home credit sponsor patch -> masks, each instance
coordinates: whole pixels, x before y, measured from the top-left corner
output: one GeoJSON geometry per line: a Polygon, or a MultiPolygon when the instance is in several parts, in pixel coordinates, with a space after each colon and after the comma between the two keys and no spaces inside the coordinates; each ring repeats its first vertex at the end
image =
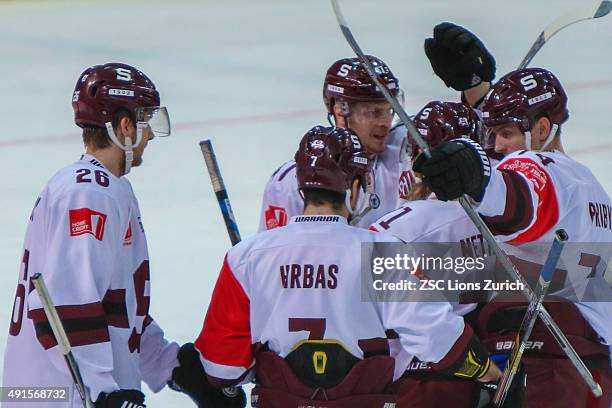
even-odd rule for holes
{"type": "Polygon", "coordinates": [[[101,241],[103,239],[105,223],[107,215],[88,208],[81,208],[77,209],[73,209],[69,210],[70,236],[79,236],[85,234],[92,234],[96,239],[101,241]]]}
{"type": "Polygon", "coordinates": [[[267,229],[271,229],[287,225],[288,217],[285,209],[281,207],[273,206],[270,205],[265,212],[265,216],[267,229]]]}

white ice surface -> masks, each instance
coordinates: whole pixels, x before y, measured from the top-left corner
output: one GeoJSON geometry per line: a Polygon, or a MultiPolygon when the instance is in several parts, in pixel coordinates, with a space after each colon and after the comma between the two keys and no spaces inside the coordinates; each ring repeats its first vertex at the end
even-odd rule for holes
{"type": "MultiPolygon", "coordinates": [[[[59,168],[77,159],[82,151],[79,131],[72,122],[71,95],[76,78],[86,66],[118,60],[139,67],[156,82],[173,119],[173,136],[150,143],[142,166],[129,175],[139,199],[150,246],[152,273],[152,313],[171,339],[181,342],[193,340],[199,331],[214,281],[229,242],[198,146],[199,139],[212,138],[243,237],[256,232],[262,188],[271,172],[293,156],[298,140],[312,125],[326,122],[320,92],[325,69],[336,59],[353,54],[339,33],[329,2],[322,0],[141,1],[0,1],[0,229],[0,350],[4,348],[17,278],[26,223],[34,201],[50,176],[59,168]]],[[[516,67],[543,27],[578,1],[478,0],[461,1],[343,0],[344,14],[365,51],[383,58],[399,78],[407,96],[407,111],[414,112],[431,99],[454,98],[456,94],[435,77],[421,47],[437,22],[452,21],[466,26],[481,36],[498,61],[498,76],[516,67]]],[[[569,154],[588,164],[608,190],[612,192],[612,136],[610,131],[612,84],[612,16],[580,24],[560,32],[532,62],[553,70],[565,84],[570,97],[571,119],[564,128],[564,141],[569,154]]],[[[189,400],[167,389],[156,395],[146,390],[149,407],[191,406],[189,400]]]]}

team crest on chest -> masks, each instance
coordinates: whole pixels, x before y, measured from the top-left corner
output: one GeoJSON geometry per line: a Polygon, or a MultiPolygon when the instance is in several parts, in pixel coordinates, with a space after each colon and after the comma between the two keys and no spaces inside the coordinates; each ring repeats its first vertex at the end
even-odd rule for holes
{"type": "Polygon", "coordinates": [[[377,209],[380,205],[380,199],[377,194],[374,193],[370,195],[369,202],[369,206],[373,209],[377,209]]]}

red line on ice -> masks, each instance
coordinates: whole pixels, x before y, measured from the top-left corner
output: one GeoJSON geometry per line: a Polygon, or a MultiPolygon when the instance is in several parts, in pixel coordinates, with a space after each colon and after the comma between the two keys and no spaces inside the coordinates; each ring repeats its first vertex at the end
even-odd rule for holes
{"type": "MultiPolygon", "coordinates": [[[[229,117],[214,118],[197,121],[185,122],[175,124],[173,128],[179,130],[195,130],[218,126],[235,126],[247,124],[273,122],[324,114],[323,109],[310,109],[308,110],[277,112],[264,114],[229,117]]],[[[0,148],[18,147],[33,144],[51,144],[68,142],[75,139],[79,139],[79,132],[76,128],[74,132],[53,135],[29,137],[0,140],[0,148]]],[[[612,86],[612,80],[602,79],[598,80],[583,81],[570,83],[566,85],[567,90],[579,91],[612,86]]],[[[577,150],[571,152],[572,155],[581,155],[591,153],[596,153],[612,149],[612,143],[587,147],[577,150]]],[[[424,98],[419,98],[416,102],[420,101],[424,98]]]]}

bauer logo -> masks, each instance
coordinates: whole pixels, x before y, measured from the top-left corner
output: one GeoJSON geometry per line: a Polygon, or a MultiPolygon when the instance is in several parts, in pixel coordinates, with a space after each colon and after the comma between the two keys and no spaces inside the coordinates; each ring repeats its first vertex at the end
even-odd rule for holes
{"type": "Polygon", "coordinates": [[[119,96],[123,96],[132,97],[134,96],[134,92],[133,90],[115,89],[109,89],[108,95],[119,96]]]}
{"type": "Polygon", "coordinates": [[[101,241],[103,239],[105,223],[107,216],[108,215],[86,208],[69,210],[69,218],[70,236],[78,236],[86,234],[93,235],[96,239],[101,241]]]}

